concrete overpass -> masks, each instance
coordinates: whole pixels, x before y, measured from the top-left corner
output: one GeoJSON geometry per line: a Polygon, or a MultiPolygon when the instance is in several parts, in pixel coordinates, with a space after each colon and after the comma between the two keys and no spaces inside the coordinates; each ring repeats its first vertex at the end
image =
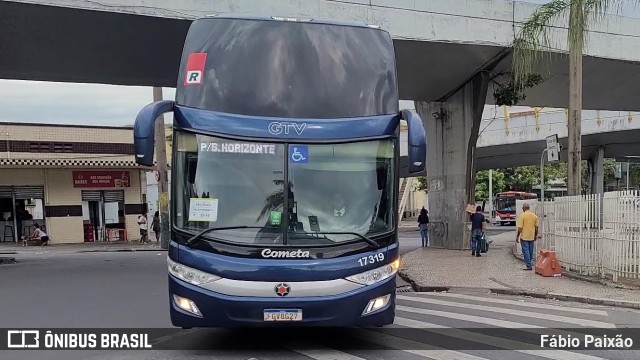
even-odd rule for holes
{"type": "MultiPolygon", "coordinates": [[[[445,100],[480,71],[487,70],[495,76],[510,70],[511,58],[508,50],[520,23],[535,9],[536,5],[523,2],[503,0],[467,0],[462,4],[446,0],[274,0],[265,1],[245,0],[214,1],[192,0],[0,0],[0,20],[3,25],[0,40],[3,50],[0,54],[0,78],[47,81],[102,83],[106,84],[175,87],[183,40],[192,19],[214,13],[285,14],[363,22],[378,25],[391,33],[396,48],[401,99],[427,101],[445,100]]],[[[640,53],[636,51],[640,36],[640,19],[609,16],[602,25],[592,28],[584,62],[584,109],[640,111],[640,105],[633,93],[640,69],[640,53]],[[607,97],[602,97],[602,89],[607,89],[607,97]]],[[[554,53],[538,70],[549,79],[528,93],[523,105],[555,107],[566,107],[568,102],[568,57],[561,53],[554,53]]],[[[551,50],[563,51],[567,48],[563,37],[566,31],[560,23],[552,32],[557,39],[551,50]]],[[[484,102],[492,104],[493,98],[490,91],[484,102]]]]}
{"type": "MultiPolygon", "coordinates": [[[[476,171],[491,169],[496,169],[539,164],[541,153],[546,148],[546,136],[557,134],[565,150],[561,154],[561,161],[566,161],[568,144],[567,111],[563,109],[555,109],[541,110],[533,109],[524,111],[511,112],[504,115],[495,115],[485,112],[480,128],[476,152],[475,167],[476,171]]],[[[640,157],[640,113],[630,112],[585,110],[583,114],[582,131],[583,136],[582,149],[583,160],[590,160],[600,146],[604,148],[603,156],[621,161],[638,162],[634,157],[640,157]]],[[[401,136],[401,148],[402,164],[406,164],[406,131],[401,136]]],[[[406,166],[401,166],[401,177],[409,176],[406,166]]],[[[426,172],[417,176],[427,176],[426,172]]],[[[501,113],[504,107],[497,108],[501,113]]]]}
{"type": "MultiPolygon", "coordinates": [[[[522,21],[535,9],[535,5],[504,0],[453,2],[449,0],[274,0],[267,1],[243,0],[213,1],[187,0],[0,0],[0,21],[3,25],[0,35],[0,78],[13,79],[174,87],[183,40],[191,20],[202,15],[221,12],[286,15],[356,21],[379,25],[392,34],[395,44],[401,99],[416,101],[416,110],[422,117],[428,133],[428,166],[432,220],[445,223],[448,228],[446,237],[434,237],[433,244],[459,249],[463,243],[465,215],[462,209],[473,200],[473,173],[476,143],[484,105],[493,103],[492,89],[511,69],[510,45],[522,21]]],[[[590,32],[584,64],[584,109],[640,111],[635,90],[640,75],[640,20],[610,16],[590,32]]],[[[523,105],[565,108],[568,103],[568,58],[565,53],[564,28],[559,24],[551,30],[555,38],[546,61],[536,70],[547,79],[544,83],[530,90],[523,105]]]]}
{"type": "MultiPolygon", "coordinates": [[[[504,107],[485,112],[480,127],[476,150],[475,171],[531,165],[539,165],[542,152],[546,147],[546,136],[557,134],[565,150],[560,153],[560,161],[567,162],[567,137],[568,133],[567,122],[568,115],[565,109],[536,109],[515,112],[503,111],[504,107]]],[[[589,162],[594,181],[591,188],[595,193],[604,187],[602,168],[604,158],[613,158],[619,161],[640,162],[640,113],[635,112],[605,111],[583,110],[582,135],[582,157],[589,162]]],[[[406,131],[401,136],[401,177],[409,176],[407,169],[406,148],[406,131]]],[[[426,172],[422,176],[427,176],[426,172]]]]}

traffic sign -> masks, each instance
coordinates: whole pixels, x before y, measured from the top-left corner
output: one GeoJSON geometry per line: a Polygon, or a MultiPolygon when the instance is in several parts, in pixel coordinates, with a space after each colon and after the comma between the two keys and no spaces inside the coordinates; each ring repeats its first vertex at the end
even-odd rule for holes
{"type": "Polygon", "coordinates": [[[559,135],[556,134],[549,136],[546,138],[547,148],[547,157],[549,162],[558,161],[559,161],[559,156],[560,148],[558,140],[558,136],[559,135]]]}

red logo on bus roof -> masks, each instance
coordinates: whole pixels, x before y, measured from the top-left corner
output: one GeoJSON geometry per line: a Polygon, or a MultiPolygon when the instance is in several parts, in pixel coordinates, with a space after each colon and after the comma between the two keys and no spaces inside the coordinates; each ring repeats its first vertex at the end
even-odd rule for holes
{"type": "Polygon", "coordinates": [[[186,71],[186,75],[184,85],[197,85],[202,84],[203,73],[204,73],[207,55],[207,53],[190,53],[187,62],[186,71]]]}

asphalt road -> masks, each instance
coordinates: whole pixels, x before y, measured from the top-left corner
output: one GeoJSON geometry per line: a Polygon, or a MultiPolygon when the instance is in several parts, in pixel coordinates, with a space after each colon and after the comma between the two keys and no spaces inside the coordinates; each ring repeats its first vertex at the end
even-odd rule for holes
{"type": "MultiPolygon", "coordinates": [[[[167,329],[165,337],[152,339],[154,349],[141,351],[1,351],[0,359],[58,359],[62,360],[89,359],[247,359],[484,359],[639,359],[638,351],[612,352],[545,352],[528,349],[523,343],[539,341],[540,333],[549,333],[548,328],[607,327],[640,326],[640,312],[544,300],[499,296],[483,293],[423,293],[399,292],[396,322],[392,327],[380,329],[332,329],[235,331],[202,329],[189,330],[167,329]],[[510,329],[507,335],[500,332],[506,328],[510,329]],[[512,342],[504,342],[508,335],[512,342]],[[518,351],[495,350],[500,348],[518,351]]],[[[18,264],[0,265],[0,328],[170,328],[166,283],[166,252],[138,252],[134,253],[88,253],[64,255],[20,255],[18,264]]],[[[404,251],[420,246],[419,234],[402,234],[401,245],[404,251]]]]}

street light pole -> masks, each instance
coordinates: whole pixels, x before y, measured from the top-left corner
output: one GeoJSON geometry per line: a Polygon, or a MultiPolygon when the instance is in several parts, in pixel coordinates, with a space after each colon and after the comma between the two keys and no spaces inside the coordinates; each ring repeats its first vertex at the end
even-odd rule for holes
{"type": "Polygon", "coordinates": [[[630,174],[629,176],[630,170],[630,163],[628,159],[627,164],[626,182],[626,190],[629,191],[630,187],[630,174]]]}
{"type": "Polygon", "coordinates": [[[489,217],[493,222],[493,188],[492,173],[492,169],[490,169],[489,172],[489,217]]]}
{"type": "MultiPolygon", "coordinates": [[[[165,129],[164,116],[160,115],[155,124],[155,144],[157,180],[158,186],[159,209],[161,226],[160,244],[162,249],[168,249],[170,235],[169,218],[168,176],[167,156],[166,149],[165,129]]],[[[153,98],[154,102],[163,100],[162,87],[153,87],[153,98]]]]}

